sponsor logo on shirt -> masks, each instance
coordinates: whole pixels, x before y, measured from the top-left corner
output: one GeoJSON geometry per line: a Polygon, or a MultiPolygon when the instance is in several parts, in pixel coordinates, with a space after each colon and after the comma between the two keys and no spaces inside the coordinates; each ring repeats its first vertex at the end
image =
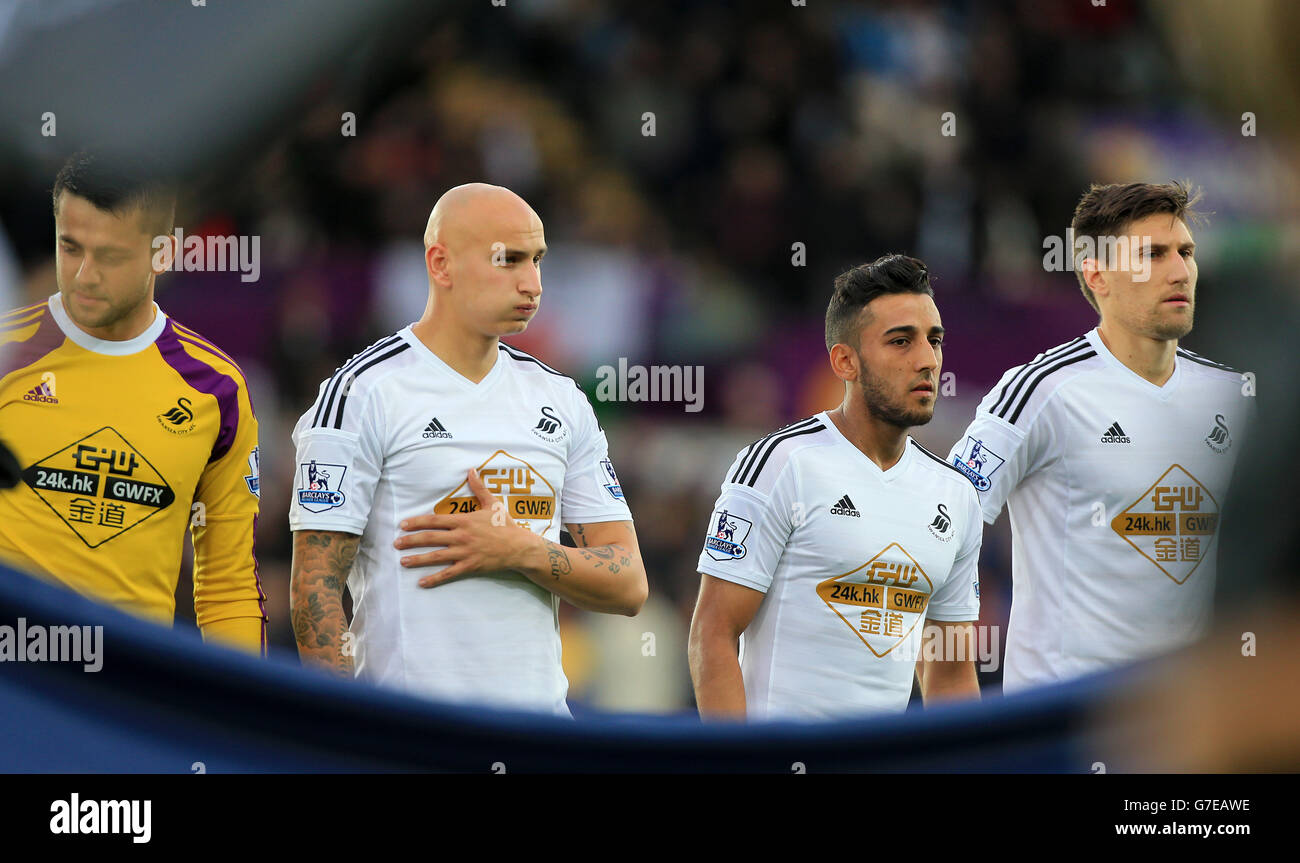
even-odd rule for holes
{"type": "Polygon", "coordinates": [[[186,434],[193,431],[197,425],[192,408],[192,402],[188,399],[182,397],[177,399],[176,405],[157,415],[156,419],[161,427],[174,434],[186,434]]]}
{"type": "Polygon", "coordinates": [[[850,498],[846,494],[829,509],[832,515],[846,516],[857,518],[861,517],[860,513],[853,504],[850,498]]]}
{"type": "Polygon", "coordinates": [[[173,503],[176,495],[161,475],[143,455],[112,427],[104,427],[33,464],[22,472],[22,479],[88,547],[94,548],[130,529],[173,503]]]}
{"type": "Polygon", "coordinates": [[[1220,414],[1216,414],[1214,419],[1215,424],[1205,439],[1205,443],[1214,451],[1221,454],[1226,452],[1230,448],[1232,441],[1227,427],[1225,418],[1220,414]]]}
{"type": "Polygon", "coordinates": [[[941,503],[937,505],[937,513],[928,526],[930,533],[941,541],[946,542],[950,541],[954,534],[951,529],[952,522],[945,505],[941,503]]]}
{"type": "Polygon", "coordinates": [[[623,501],[624,497],[619,480],[610,459],[606,458],[601,460],[600,465],[605,482],[604,487],[613,499],[619,501],[623,501]]]}
{"type": "Polygon", "coordinates": [[[347,468],[343,465],[324,463],[312,460],[308,463],[299,465],[300,473],[300,485],[297,491],[298,504],[308,512],[320,513],[343,505],[347,497],[340,491],[347,468]]]}
{"type": "MultiPolygon", "coordinates": [[[[506,513],[519,525],[540,534],[547,532],[557,513],[557,496],[554,488],[539,471],[535,470],[529,463],[499,449],[476,470],[487,489],[503,502],[506,513]]],[[[434,506],[434,513],[442,515],[471,513],[481,508],[478,499],[468,488],[468,480],[464,481],[434,506]]]]}
{"type": "Polygon", "coordinates": [[[1175,463],[1130,506],[1118,514],[1111,522],[1112,529],[1169,578],[1179,584],[1184,584],[1205,557],[1218,526],[1219,506],[1207,488],[1181,466],[1175,463]]]}
{"type": "Polygon", "coordinates": [[[1003,465],[1005,460],[987,447],[982,441],[968,435],[961,452],[953,458],[953,463],[972,483],[980,491],[987,491],[991,486],[991,476],[1003,465]]]}
{"type": "Polygon", "coordinates": [[[934,586],[918,562],[899,543],[891,543],[857,569],[820,582],[816,589],[820,598],[874,656],[882,658],[904,642],[923,617],[934,586]]]}
{"type": "Polygon", "coordinates": [[[559,442],[567,436],[568,432],[561,419],[555,415],[553,407],[545,406],[540,409],[540,418],[531,431],[542,440],[553,443],[559,442]]]}
{"type": "Polygon", "coordinates": [[[1131,444],[1131,439],[1123,430],[1117,422],[1113,422],[1109,428],[1101,435],[1100,442],[1105,443],[1131,444]]]}
{"type": "Polygon", "coordinates": [[[744,542],[752,528],[752,522],[739,516],[730,513],[726,509],[713,512],[713,528],[705,543],[705,552],[713,559],[718,561],[739,560],[748,552],[744,542]]]}

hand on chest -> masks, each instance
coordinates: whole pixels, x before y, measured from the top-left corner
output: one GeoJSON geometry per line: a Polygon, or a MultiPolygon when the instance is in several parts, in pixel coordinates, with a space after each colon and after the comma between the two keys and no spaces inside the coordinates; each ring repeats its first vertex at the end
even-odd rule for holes
{"type": "Polygon", "coordinates": [[[556,521],[572,436],[567,415],[550,403],[527,409],[521,406],[463,405],[456,409],[408,410],[399,428],[390,430],[392,450],[385,460],[385,477],[393,486],[401,509],[451,515],[474,512],[480,504],[468,485],[467,472],[476,468],[487,490],[504,505],[504,514],[536,532],[545,533],[556,521]]]}

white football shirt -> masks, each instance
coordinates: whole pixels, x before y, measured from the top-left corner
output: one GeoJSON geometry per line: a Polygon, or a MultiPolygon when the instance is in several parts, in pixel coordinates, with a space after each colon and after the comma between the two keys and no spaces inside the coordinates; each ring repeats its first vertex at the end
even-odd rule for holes
{"type": "Polygon", "coordinates": [[[899,461],[885,472],[845,437],[825,412],[773,433],[741,451],[726,473],[698,565],[700,572],[765,593],[757,613],[741,637],[741,667],[749,718],[818,719],[906,709],[926,619],[971,622],[979,617],[977,564],[982,533],[978,501],[970,483],[947,463],[909,438],[899,461]]]}
{"type": "Polygon", "coordinates": [[[1240,373],[1178,348],[1174,373],[1163,386],[1153,385],[1122,364],[1092,331],[1007,372],[980,404],[975,419],[948,456],[978,489],[985,521],[993,522],[1007,503],[1013,538],[1013,591],[1004,670],[1004,690],[1009,692],[1093,672],[1177,648],[1196,638],[1208,624],[1214,585],[1219,513],[1253,407],[1240,373]]]}
{"type": "Polygon", "coordinates": [[[558,623],[558,597],[520,575],[506,572],[470,575],[426,590],[417,581],[443,567],[403,568],[399,559],[413,552],[393,548],[401,519],[427,513],[452,514],[478,509],[465,475],[473,467],[518,523],[556,542],[562,524],[631,520],[606,444],[587,397],[574,381],[515,348],[502,344],[491,372],[477,384],[458,374],[428,349],[407,327],[355,356],[322,385],[316,403],[300,419],[293,434],[297,452],[297,473],[290,513],[291,529],[340,531],[362,536],[348,583],[354,605],[355,669],[357,677],[441,700],[537,710],[568,716],[558,623]]]}

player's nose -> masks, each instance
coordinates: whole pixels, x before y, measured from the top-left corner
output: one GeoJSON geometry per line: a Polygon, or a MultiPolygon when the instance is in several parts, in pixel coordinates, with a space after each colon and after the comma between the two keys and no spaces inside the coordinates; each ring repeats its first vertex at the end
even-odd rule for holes
{"type": "Polygon", "coordinates": [[[932,369],[937,368],[939,362],[937,353],[932,344],[928,341],[923,341],[923,347],[918,356],[918,370],[932,369]]]}
{"type": "Polygon", "coordinates": [[[530,276],[524,279],[520,286],[520,290],[532,299],[539,298],[542,292],[542,287],[540,273],[534,267],[530,276]]]}
{"type": "Polygon", "coordinates": [[[99,281],[97,268],[93,266],[89,255],[85,255],[82,259],[74,278],[75,284],[82,285],[93,286],[99,281]]]}
{"type": "Polygon", "coordinates": [[[1190,270],[1186,260],[1181,254],[1175,256],[1168,273],[1168,278],[1170,282],[1175,284],[1186,282],[1190,279],[1190,270]]]}

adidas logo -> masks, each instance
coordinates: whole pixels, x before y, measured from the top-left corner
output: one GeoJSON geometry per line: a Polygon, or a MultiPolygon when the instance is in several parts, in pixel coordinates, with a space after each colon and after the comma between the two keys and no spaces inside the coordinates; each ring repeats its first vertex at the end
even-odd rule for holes
{"type": "Polygon", "coordinates": [[[836,515],[855,517],[861,517],[860,513],[855,507],[850,499],[846,494],[835,504],[830,509],[831,514],[836,515]]]}
{"type": "Polygon", "coordinates": [[[452,438],[452,434],[446,430],[436,417],[429,422],[423,432],[422,437],[426,439],[435,438],[452,438]]]}
{"type": "Polygon", "coordinates": [[[1103,443],[1120,443],[1127,444],[1131,443],[1131,438],[1127,436],[1117,422],[1113,422],[1107,431],[1101,436],[1100,441],[1103,443]]]}
{"type": "Polygon", "coordinates": [[[59,400],[55,395],[54,389],[49,386],[47,382],[43,381],[42,383],[34,387],[23,395],[23,400],[27,401],[52,404],[58,404],[59,400]]]}

